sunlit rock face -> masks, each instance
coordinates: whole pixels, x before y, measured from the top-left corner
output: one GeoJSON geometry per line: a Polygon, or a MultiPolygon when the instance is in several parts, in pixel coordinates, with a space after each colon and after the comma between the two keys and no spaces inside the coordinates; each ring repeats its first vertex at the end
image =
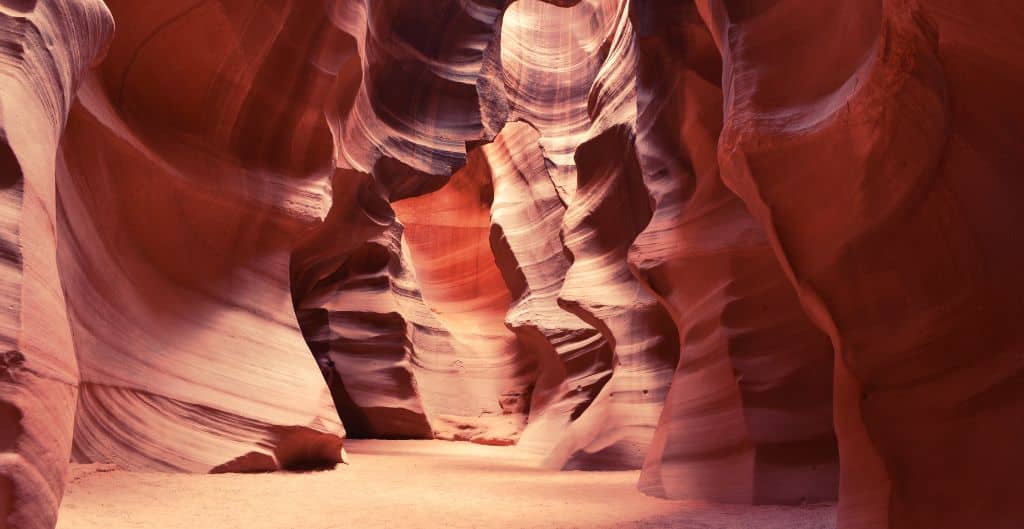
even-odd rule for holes
{"type": "Polygon", "coordinates": [[[412,341],[407,329],[408,314],[400,310],[402,298],[394,286],[405,265],[401,260],[401,227],[368,174],[339,170],[334,177],[334,206],[322,226],[304,240],[291,258],[292,290],[300,326],[312,352],[323,370],[339,414],[349,436],[375,438],[432,438],[433,434],[424,412],[411,369],[412,341]]]}
{"type": "Polygon", "coordinates": [[[343,430],[317,365],[302,337],[291,299],[289,263],[295,240],[323,221],[331,205],[330,182],[336,156],[327,114],[333,111],[336,79],[354,53],[355,41],[331,23],[323,6],[296,1],[270,5],[171,2],[149,3],[107,2],[118,26],[103,62],[87,75],[70,116],[57,160],[58,256],[80,373],[73,459],[84,462],[112,462],[129,469],[192,471],[252,471],[339,461],[343,430]]]}
{"type": "Polygon", "coordinates": [[[838,499],[840,528],[1018,528],[1024,521],[1019,495],[1024,474],[1024,355],[1020,328],[1024,256],[1016,242],[1023,163],[1024,9],[1007,3],[954,0],[696,1],[591,0],[277,1],[0,0],[0,320],[0,528],[52,527],[69,458],[145,470],[222,472],[329,466],[341,460],[343,436],[439,439],[515,445],[539,467],[562,469],[641,469],[640,490],[661,497],[744,503],[799,503],[838,499]]]}
{"type": "Polygon", "coordinates": [[[768,238],[740,199],[722,183],[717,160],[717,145],[722,126],[721,63],[719,53],[695,6],[682,3],[670,10],[652,3],[635,5],[632,17],[637,27],[639,105],[637,147],[645,185],[655,205],[653,218],[634,242],[630,258],[671,313],[680,335],[680,358],[655,443],[647,456],[640,488],[651,493],[671,497],[704,497],[728,502],[793,503],[834,498],[838,473],[831,401],[832,350],[826,335],[815,328],[804,314],[772,252],[768,238]]]}
{"type": "Polygon", "coordinates": [[[40,2],[7,0],[0,2],[0,454],[0,528],[47,529],[55,524],[71,447],[78,388],[78,372],[57,261],[58,234],[55,228],[58,209],[55,192],[55,175],[60,169],[56,154],[79,83],[92,62],[99,59],[113,30],[113,20],[101,1],[61,0],[40,2]]]}

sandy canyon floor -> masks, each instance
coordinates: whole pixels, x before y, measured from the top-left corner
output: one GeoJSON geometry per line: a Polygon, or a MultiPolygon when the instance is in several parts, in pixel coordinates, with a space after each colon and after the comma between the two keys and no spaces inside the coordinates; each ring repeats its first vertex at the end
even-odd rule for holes
{"type": "Polygon", "coordinates": [[[756,507],[662,500],[643,495],[635,488],[639,471],[585,472],[559,472],[531,469],[512,447],[494,447],[439,441],[351,441],[346,444],[352,463],[330,471],[298,473],[194,475],[127,472],[108,465],[73,465],[66,496],[61,507],[58,529],[233,529],[437,528],[452,529],[570,529],[625,528],[648,529],[834,529],[835,505],[816,505],[800,507],[756,507]]]}

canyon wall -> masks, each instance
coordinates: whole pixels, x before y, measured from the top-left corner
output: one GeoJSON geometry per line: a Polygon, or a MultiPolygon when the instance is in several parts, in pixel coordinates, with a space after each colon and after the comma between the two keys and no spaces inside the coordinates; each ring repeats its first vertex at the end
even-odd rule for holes
{"type": "Polygon", "coordinates": [[[1017,527],[1024,513],[1011,491],[1020,491],[1024,459],[1016,453],[1024,433],[1024,358],[1019,327],[1022,253],[1014,238],[1019,221],[1021,142],[1024,108],[1016,94],[1024,84],[1021,26],[1024,10],[1014,3],[943,0],[820,3],[795,0],[779,2],[702,2],[703,14],[723,56],[724,125],[718,154],[724,180],[745,202],[767,232],[776,255],[809,316],[830,335],[835,351],[835,424],[842,463],[839,518],[841,527],[1017,527]]]}
{"type": "Polygon", "coordinates": [[[344,433],[316,364],[302,337],[291,301],[289,263],[294,239],[321,222],[330,208],[330,177],[335,169],[333,139],[325,114],[337,74],[354,43],[328,21],[323,7],[300,2],[263,6],[168,3],[111,2],[107,3],[118,25],[104,61],[85,78],[61,144],[58,175],[58,258],[81,376],[72,458],[84,462],[112,462],[129,469],[195,471],[262,470],[338,461],[344,433]]]}
{"type": "Polygon", "coordinates": [[[77,88],[89,67],[102,56],[113,29],[112,16],[101,1],[60,0],[43,2],[6,0],[0,3],[0,250],[0,451],[0,528],[49,529],[55,525],[72,443],[79,377],[66,304],[58,268],[55,175],[61,170],[56,155],[77,88]]]}
{"type": "Polygon", "coordinates": [[[331,466],[343,459],[342,437],[442,439],[515,445],[539,467],[558,469],[641,469],[640,490],[660,497],[742,503],[794,504],[838,499],[840,528],[1017,528],[1024,459],[1015,454],[1024,436],[1024,357],[1019,330],[1022,253],[1015,242],[1024,105],[1015,102],[1024,82],[1024,10],[1008,2],[952,0],[692,0],[461,0],[187,1],[0,0],[0,176],[4,319],[0,339],[0,528],[52,527],[69,458],[142,470],[224,472],[331,466]]]}
{"type": "Polygon", "coordinates": [[[722,128],[721,58],[694,4],[681,3],[668,10],[656,3],[640,3],[633,7],[640,60],[636,80],[640,92],[637,145],[644,182],[655,203],[654,217],[633,244],[630,255],[637,268],[671,312],[681,337],[680,362],[668,395],[656,442],[647,456],[640,488],[667,497],[700,497],[732,502],[793,503],[834,499],[838,470],[831,406],[832,350],[827,338],[803,315],[798,300],[773,254],[768,237],[740,199],[723,185],[717,159],[718,137],[722,128]]]}

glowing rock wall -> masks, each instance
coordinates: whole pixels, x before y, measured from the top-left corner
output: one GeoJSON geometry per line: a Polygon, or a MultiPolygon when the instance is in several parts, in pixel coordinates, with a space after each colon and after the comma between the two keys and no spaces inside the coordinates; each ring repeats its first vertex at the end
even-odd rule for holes
{"type": "Polygon", "coordinates": [[[339,462],[346,425],[351,436],[446,439],[516,445],[539,466],[563,469],[642,469],[640,489],[664,497],[747,503],[787,503],[839,499],[840,528],[1019,527],[1024,400],[1018,232],[1024,76],[1024,9],[1007,2],[951,0],[705,0],[666,2],[635,0],[233,1],[0,0],[0,343],[0,527],[52,527],[68,460],[113,462],[127,468],[174,471],[255,471],[339,462]]]}

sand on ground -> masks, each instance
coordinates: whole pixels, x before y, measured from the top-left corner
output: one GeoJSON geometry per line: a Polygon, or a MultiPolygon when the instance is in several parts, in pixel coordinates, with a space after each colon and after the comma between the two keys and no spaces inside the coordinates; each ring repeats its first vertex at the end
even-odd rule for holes
{"type": "Polygon", "coordinates": [[[349,440],[346,445],[352,463],[329,471],[295,473],[194,475],[129,472],[107,465],[73,465],[57,529],[410,529],[431,528],[456,529],[657,529],[834,529],[836,506],[761,507],[664,500],[646,496],[636,489],[639,471],[547,471],[531,468],[513,447],[497,447],[439,441],[401,441],[349,440]]]}

